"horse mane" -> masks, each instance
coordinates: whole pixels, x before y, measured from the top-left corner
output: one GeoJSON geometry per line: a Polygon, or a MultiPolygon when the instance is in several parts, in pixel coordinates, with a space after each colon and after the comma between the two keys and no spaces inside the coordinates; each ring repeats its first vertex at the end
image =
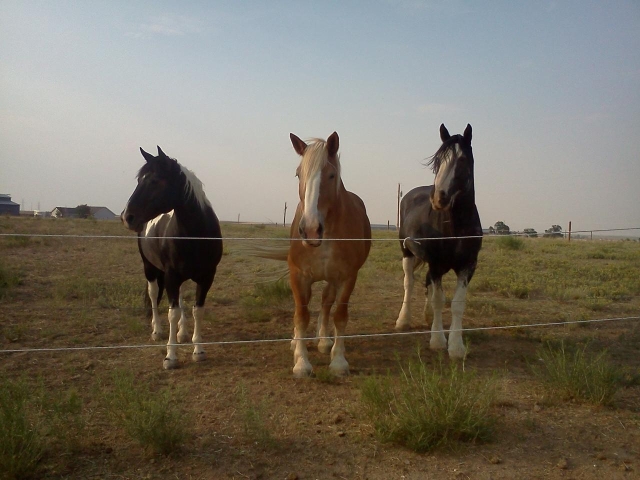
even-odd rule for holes
{"type": "Polygon", "coordinates": [[[187,196],[192,195],[201,209],[205,210],[205,207],[212,207],[204,191],[203,184],[192,171],[188,169],[176,161],[185,177],[185,192],[187,196]]]}
{"type": "MultiPolygon", "coordinates": [[[[196,176],[193,172],[182,165],[174,158],[167,157],[178,166],[179,169],[185,177],[185,193],[186,197],[193,196],[193,197],[200,208],[204,210],[207,207],[212,207],[204,191],[203,184],[196,176]]],[[[145,163],[140,169],[136,178],[140,179],[146,174],[151,172],[153,168],[150,163],[145,163]]]]}
{"type": "Polygon", "coordinates": [[[456,153],[456,146],[460,146],[463,137],[460,134],[452,136],[447,141],[443,142],[439,149],[429,158],[425,165],[432,168],[433,173],[437,174],[442,164],[448,162],[453,158],[453,154],[456,153]]]}
{"type": "MultiPolygon", "coordinates": [[[[326,149],[326,141],[318,138],[309,139],[310,142],[306,148],[299,167],[300,178],[304,183],[311,177],[315,176],[320,170],[322,170],[328,161],[328,157],[326,149]]],[[[339,155],[336,155],[336,163],[335,167],[338,178],[340,178],[341,169],[339,155]]],[[[340,182],[336,182],[339,188],[340,182]]]]}

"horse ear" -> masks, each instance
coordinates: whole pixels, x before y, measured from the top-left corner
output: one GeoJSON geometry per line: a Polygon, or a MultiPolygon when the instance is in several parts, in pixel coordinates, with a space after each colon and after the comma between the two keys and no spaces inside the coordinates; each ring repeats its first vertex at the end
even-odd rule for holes
{"type": "Polygon", "coordinates": [[[159,157],[167,157],[167,156],[162,150],[159,146],[157,146],[158,154],[159,157]]]}
{"type": "Polygon", "coordinates": [[[301,156],[303,156],[307,147],[307,144],[294,134],[290,132],[290,138],[295,151],[301,156]]]}
{"type": "Polygon", "coordinates": [[[441,124],[440,129],[440,135],[442,142],[444,142],[450,139],[450,135],[447,129],[444,124],[441,124]]]}
{"type": "Polygon", "coordinates": [[[328,137],[327,142],[327,146],[328,156],[331,157],[335,157],[338,151],[339,147],[339,138],[338,134],[335,131],[328,137]]]}
{"type": "Polygon", "coordinates": [[[465,130],[463,135],[466,141],[470,144],[471,144],[472,136],[472,128],[470,124],[467,124],[467,126],[465,130]]]}
{"type": "Polygon", "coordinates": [[[143,156],[147,162],[154,160],[155,160],[155,157],[152,155],[143,150],[142,147],[140,147],[140,151],[143,156]]]}

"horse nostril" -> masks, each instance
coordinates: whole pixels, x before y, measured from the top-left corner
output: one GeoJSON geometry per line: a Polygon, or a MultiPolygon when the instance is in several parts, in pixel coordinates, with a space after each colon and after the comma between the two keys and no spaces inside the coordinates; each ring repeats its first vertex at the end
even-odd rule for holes
{"type": "Polygon", "coordinates": [[[298,231],[300,235],[302,238],[306,238],[304,234],[304,229],[302,225],[300,224],[299,223],[298,230],[298,231]]]}
{"type": "Polygon", "coordinates": [[[133,214],[128,214],[125,218],[125,220],[127,224],[132,224],[135,218],[133,214]]]}
{"type": "Polygon", "coordinates": [[[317,230],[318,236],[320,239],[323,235],[323,226],[324,225],[320,224],[317,230]]]}

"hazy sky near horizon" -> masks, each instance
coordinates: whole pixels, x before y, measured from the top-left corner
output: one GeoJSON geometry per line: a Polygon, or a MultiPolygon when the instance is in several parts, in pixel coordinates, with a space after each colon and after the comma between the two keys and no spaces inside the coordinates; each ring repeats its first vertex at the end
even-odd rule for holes
{"type": "Polygon", "coordinates": [[[0,190],[28,208],[103,204],[119,214],[135,186],[135,174],[144,161],[138,147],[154,153],[156,144],[198,175],[220,219],[281,223],[285,200],[290,221],[298,199],[295,172],[299,160],[289,141],[290,131],[302,138],[323,137],[339,132],[343,183],[364,200],[372,223],[395,223],[397,184],[404,191],[433,182],[433,173],[422,164],[440,145],[438,127],[444,122],[452,134],[461,133],[469,122],[473,128],[477,203],[484,228],[501,219],[516,230],[572,224],[574,230],[640,227],[640,3],[636,1],[491,2],[414,0],[251,2],[231,1],[173,2],[0,0],[0,190]]]}

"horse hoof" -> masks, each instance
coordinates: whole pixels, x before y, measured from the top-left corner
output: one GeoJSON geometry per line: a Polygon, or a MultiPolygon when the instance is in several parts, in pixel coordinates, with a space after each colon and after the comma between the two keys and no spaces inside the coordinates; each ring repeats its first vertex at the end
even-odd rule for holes
{"type": "Polygon", "coordinates": [[[439,351],[446,350],[447,348],[447,341],[444,335],[440,336],[436,335],[432,335],[431,339],[430,340],[430,345],[429,345],[431,350],[439,351]]]}
{"type": "Polygon", "coordinates": [[[410,330],[410,323],[405,321],[401,321],[398,319],[395,324],[395,330],[399,332],[406,331],[410,330]]]}
{"type": "Polygon", "coordinates": [[[449,348],[448,352],[449,354],[450,359],[459,360],[463,360],[466,356],[466,350],[463,345],[462,348],[449,348]]]}
{"type": "Polygon", "coordinates": [[[163,362],[163,367],[165,370],[169,370],[178,368],[179,364],[178,359],[175,359],[165,358],[163,362]]]}
{"type": "Polygon", "coordinates": [[[330,353],[333,346],[333,341],[329,339],[319,339],[317,347],[319,352],[321,353],[328,354],[330,353]]]}
{"type": "Polygon", "coordinates": [[[335,375],[339,377],[344,377],[345,375],[349,375],[349,363],[345,357],[341,355],[336,355],[333,359],[329,365],[329,370],[335,375]]]}
{"type": "Polygon", "coordinates": [[[294,378],[308,378],[312,373],[312,368],[310,363],[306,362],[302,362],[298,361],[293,369],[293,374],[294,378]]]}
{"type": "Polygon", "coordinates": [[[201,362],[205,360],[206,360],[206,353],[204,352],[201,352],[197,353],[193,353],[192,356],[192,360],[195,362],[201,362]]]}

